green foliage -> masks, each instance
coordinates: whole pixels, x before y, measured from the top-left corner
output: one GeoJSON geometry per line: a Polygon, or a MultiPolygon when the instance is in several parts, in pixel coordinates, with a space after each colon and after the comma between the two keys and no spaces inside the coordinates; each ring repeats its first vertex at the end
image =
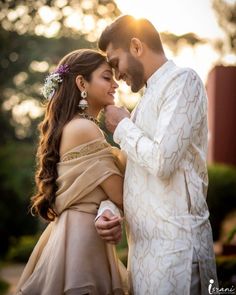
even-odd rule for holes
{"type": "Polygon", "coordinates": [[[1,279],[0,280],[0,295],[2,295],[6,294],[6,293],[9,288],[9,284],[1,279]]]}
{"type": "Polygon", "coordinates": [[[8,0],[1,3],[0,23],[4,29],[11,31],[15,31],[21,34],[29,33],[33,35],[38,34],[45,34],[45,32],[48,27],[54,28],[55,32],[54,37],[59,37],[66,36],[70,37],[78,35],[78,27],[80,34],[87,34],[92,30],[90,26],[85,30],[86,18],[90,20],[90,24],[94,22],[94,31],[99,25],[99,19],[110,21],[120,14],[120,12],[115,2],[111,0],[75,0],[58,1],[52,0],[39,0],[35,1],[29,0],[8,0]],[[73,13],[73,19],[70,18],[73,13]]]}
{"type": "Polygon", "coordinates": [[[33,234],[37,229],[37,220],[31,216],[28,212],[30,196],[32,196],[34,184],[33,180],[34,166],[34,155],[35,151],[31,144],[15,142],[11,142],[0,147],[0,196],[1,194],[0,203],[0,233],[1,237],[0,250],[0,257],[6,253],[12,237],[18,237],[24,234],[33,234]]]}
{"type": "Polygon", "coordinates": [[[219,284],[220,288],[231,288],[233,284],[234,285],[235,285],[235,281],[234,277],[236,273],[236,256],[219,256],[217,257],[216,258],[217,272],[219,284]]]}
{"type": "Polygon", "coordinates": [[[0,123],[3,136],[0,142],[6,140],[11,136],[11,138],[15,137],[14,130],[18,138],[27,138],[34,141],[36,132],[35,132],[38,121],[41,119],[40,116],[32,117],[32,108],[28,108],[28,111],[23,111],[22,114],[18,111],[19,107],[24,108],[24,104],[28,101],[32,102],[37,109],[42,109],[42,100],[41,89],[47,72],[58,63],[63,56],[69,52],[79,48],[90,48],[96,46],[82,38],[73,39],[63,37],[59,39],[49,39],[44,37],[34,36],[27,34],[20,36],[15,32],[5,31],[0,28],[0,52],[1,56],[0,69],[0,78],[1,82],[0,89],[0,123]],[[37,64],[44,63],[45,70],[38,66],[38,69],[32,65],[37,64]],[[9,40],[15,40],[10,43],[9,40]]]}
{"type": "Polygon", "coordinates": [[[161,35],[161,39],[164,44],[168,45],[168,47],[175,53],[173,54],[177,54],[180,48],[181,49],[183,47],[183,43],[185,45],[194,46],[200,44],[206,43],[206,40],[202,39],[195,34],[193,33],[188,33],[181,35],[176,35],[168,32],[164,32],[159,35],[161,35]]]}
{"type": "Polygon", "coordinates": [[[118,245],[116,247],[118,255],[118,256],[125,266],[127,267],[128,249],[127,238],[125,230],[125,226],[123,224],[123,230],[122,239],[118,245]]]}
{"type": "Polygon", "coordinates": [[[216,44],[216,48],[223,54],[229,54],[227,53],[235,54],[236,52],[236,2],[234,1],[220,0],[213,0],[213,8],[215,12],[217,17],[218,23],[222,29],[225,33],[226,37],[224,40],[219,40],[216,44]]]}
{"type": "Polygon", "coordinates": [[[234,227],[228,234],[227,241],[225,242],[230,243],[231,243],[231,242],[236,234],[236,227],[234,227]]]}
{"type": "Polygon", "coordinates": [[[212,227],[214,240],[218,240],[220,231],[220,226],[225,217],[231,212],[236,209],[236,168],[231,166],[223,165],[213,165],[208,168],[209,176],[209,184],[207,200],[208,205],[210,213],[210,220],[212,227]]]}
{"type": "Polygon", "coordinates": [[[7,260],[11,261],[18,262],[26,263],[28,260],[38,240],[39,236],[37,235],[33,236],[21,236],[20,238],[13,242],[8,252],[7,256],[7,260]]]}

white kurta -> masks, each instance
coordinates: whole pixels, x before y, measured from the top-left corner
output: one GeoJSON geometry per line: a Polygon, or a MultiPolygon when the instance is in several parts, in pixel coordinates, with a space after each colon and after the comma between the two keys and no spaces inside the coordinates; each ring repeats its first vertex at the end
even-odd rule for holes
{"type": "Polygon", "coordinates": [[[124,213],[127,224],[129,249],[128,264],[134,294],[141,295],[147,294],[154,295],[185,295],[190,294],[191,275],[193,252],[194,247],[200,266],[200,271],[202,294],[208,294],[208,287],[210,278],[216,280],[212,233],[208,218],[209,214],[206,202],[206,196],[208,181],[206,162],[207,142],[207,99],[203,84],[197,74],[191,69],[177,67],[172,61],[168,61],[148,79],[146,90],[138,105],[132,114],[131,119],[126,118],[121,121],[115,130],[114,139],[127,154],[127,162],[124,186],[124,213]]]}

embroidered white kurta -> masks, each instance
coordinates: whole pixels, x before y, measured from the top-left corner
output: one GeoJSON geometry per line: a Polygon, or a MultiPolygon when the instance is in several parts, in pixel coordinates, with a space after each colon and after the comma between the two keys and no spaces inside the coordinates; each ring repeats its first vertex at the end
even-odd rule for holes
{"type": "Polygon", "coordinates": [[[216,279],[212,234],[208,218],[209,214],[206,202],[208,180],[206,163],[207,141],[207,99],[203,83],[193,70],[186,68],[179,68],[172,61],[168,61],[148,79],[145,92],[138,105],[132,114],[131,119],[125,118],[118,125],[114,134],[114,139],[127,154],[127,162],[124,186],[124,215],[127,223],[129,251],[128,258],[128,269],[134,294],[141,295],[147,294],[154,295],[185,295],[190,294],[191,273],[194,247],[200,266],[201,288],[203,294],[208,294],[209,279],[216,279]]]}

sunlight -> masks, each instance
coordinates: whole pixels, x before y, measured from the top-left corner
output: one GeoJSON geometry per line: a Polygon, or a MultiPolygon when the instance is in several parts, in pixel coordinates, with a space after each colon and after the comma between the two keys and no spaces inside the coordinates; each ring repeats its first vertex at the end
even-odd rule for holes
{"type": "Polygon", "coordinates": [[[144,0],[146,1],[138,0],[131,1],[121,0],[116,0],[116,2],[123,14],[130,14],[136,17],[146,17],[154,24],[158,31],[162,32],[165,31],[169,31],[177,35],[181,35],[190,32],[195,32],[198,36],[213,38],[223,33],[220,30],[211,7],[211,3],[210,0],[181,0],[177,1],[169,0],[144,0]],[[205,21],[198,21],[203,20],[205,21]]]}
{"type": "Polygon", "coordinates": [[[23,123],[29,120],[25,120],[25,117],[29,116],[30,118],[35,119],[43,114],[43,110],[41,106],[40,108],[40,104],[37,100],[31,99],[30,100],[26,100],[14,106],[12,112],[13,116],[15,120],[23,125],[25,124],[23,123]]]}
{"type": "MultiPolygon", "coordinates": [[[[224,33],[219,27],[211,5],[212,5],[211,0],[181,0],[177,1],[169,0],[135,0],[131,1],[121,0],[115,0],[122,14],[130,14],[137,18],[144,17],[151,21],[159,32],[170,32],[177,35],[181,35],[192,32],[198,36],[207,40],[211,40],[224,37],[224,33]]],[[[209,42],[205,44],[200,44],[192,47],[186,44],[182,44],[176,56],[164,43],[164,48],[168,59],[172,59],[180,66],[192,67],[206,83],[208,73],[213,66],[219,59],[219,56],[209,42]]],[[[226,61],[233,60],[230,56],[226,61]]]]}
{"type": "Polygon", "coordinates": [[[93,8],[93,1],[89,0],[85,0],[80,3],[82,4],[80,4],[83,9],[88,10],[93,8]]]}
{"type": "Polygon", "coordinates": [[[141,93],[132,93],[129,86],[123,81],[115,81],[118,83],[119,87],[115,96],[115,104],[119,106],[124,106],[130,110],[131,110],[135,107],[141,96],[141,93]]]}
{"type": "Polygon", "coordinates": [[[19,5],[15,10],[11,10],[7,15],[7,17],[10,21],[14,21],[18,18],[21,18],[24,14],[28,12],[28,10],[29,10],[27,6],[21,5],[19,5]]]}
{"type": "Polygon", "coordinates": [[[83,21],[83,31],[85,32],[89,32],[93,30],[94,30],[95,26],[95,21],[93,16],[89,15],[85,15],[83,21]]]}
{"type": "Polygon", "coordinates": [[[66,0],[55,0],[55,5],[60,8],[61,8],[67,5],[68,1],[66,0]]]}
{"type": "Polygon", "coordinates": [[[234,54],[229,54],[225,56],[224,55],[222,62],[223,64],[227,65],[232,64],[236,64],[236,55],[234,54]]]}
{"type": "Polygon", "coordinates": [[[80,13],[76,11],[71,13],[70,15],[69,10],[68,8],[67,10],[67,6],[64,11],[65,15],[69,15],[68,16],[65,21],[65,25],[68,27],[77,29],[79,32],[82,28],[81,15],[80,13]]]}
{"type": "Polygon", "coordinates": [[[50,25],[45,28],[45,36],[49,38],[53,37],[57,35],[61,27],[61,26],[60,22],[56,21],[55,21],[51,23],[50,24],[50,25]]]}
{"type": "Polygon", "coordinates": [[[30,67],[33,71],[37,72],[41,72],[42,73],[48,71],[49,67],[49,66],[48,62],[44,61],[38,62],[40,61],[32,61],[30,65],[30,67]]]}
{"type": "Polygon", "coordinates": [[[28,76],[29,75],[25,72],[22,72],[18,73],[18,74],[14,76],[13,81],[16,86],[18,86],[22,84],[27,80],[28,76]]]}
{"type": "Polygon", "coordinates": [[[39,15],[44,23],[47,24],[48,24],[57,18],[59,12],[58,11],[58,10],[51,8],[48,6],[43,6],[41,7],[40,7],[38,11],[39,15]]]}
{"type": "Polygon", "coordinates": [[[8,99],[3,102],[3,106],[2,104],[4,110],[9,111],[16,105],[18,104],[20,100],[18,96],[16,95],[11,95],[9,99],[8,99]]]}

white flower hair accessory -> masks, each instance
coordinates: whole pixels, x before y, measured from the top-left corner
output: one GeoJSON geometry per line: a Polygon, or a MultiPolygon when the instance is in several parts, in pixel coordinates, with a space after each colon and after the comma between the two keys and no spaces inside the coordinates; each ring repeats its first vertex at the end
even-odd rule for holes
{"type": "Polygon", "coordinates": [[[43,88],[42,89],[42,93],[45,98],[49,100],[52,98],[55,92],[59,85],[60,84],[62,83],[64,75],[68,73],[69,71],[69,67],[66,63],[65,65],[60,65],[58,69],[53,72],[46,77],[43,88]]]}

